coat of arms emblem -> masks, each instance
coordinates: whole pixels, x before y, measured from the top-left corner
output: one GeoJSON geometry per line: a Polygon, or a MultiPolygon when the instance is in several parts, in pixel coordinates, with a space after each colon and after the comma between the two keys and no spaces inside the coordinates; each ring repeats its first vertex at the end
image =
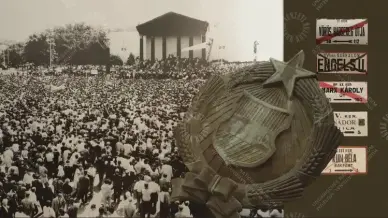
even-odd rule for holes
{"type": "Polygon", "coordinates": [[[260,62],[225,76],[215,76],[207,81],[194,100],[189,114],[201,114],[183,122],[178,126],[175,134],[180,153],[190,171],[185,178],[174,180],[174,186],[179,187],[173,194],[174,199],[189,200],[206,206],[214,218],[238,218],[240,208],[280,208],[284,203],[301,197],[304,189],[319,176],[335,153],[344,135],[334,125],[332,109],[324,94],[319,87],[314,73],[302,68],[305,54],[301,51],[287,63],[272,59],[268,62],[260,62]]]}

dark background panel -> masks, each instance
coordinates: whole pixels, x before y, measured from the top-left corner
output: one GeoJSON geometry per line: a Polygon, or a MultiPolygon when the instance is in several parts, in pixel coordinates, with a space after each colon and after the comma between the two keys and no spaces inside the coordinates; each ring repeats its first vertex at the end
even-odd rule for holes
{"type": "Polygon", "coordinates": [[[355,146],[368,145],[371,152],[368,164],[368,174],[351,176],[321,176],[314,184],[307,188],[303,199],[286,205],[285,211],[289,216],[322,217],[386,217],[388,206],[388,141],[381,136],[381,132],[386,128],[379,125],[386,123],[381,118],[388,113],[388,73],[385,66],[388,62],[387,53],[388,30],[386,30],[388,15],[386,11],[388,2],[381,0],[366,1],[360,0],[284,0],[285,32],[285,50],[284,57],[286,61],[299,51],[304,49],[306,56],[304,67],[314,72],[316,68],[316,50],[346,52],[368,52],[368,75],[345,75],[341,78],[335,75],[320,75],[318,79],[329,81],[368,81],[369,104],[332,104],[334,111],[368,111],[369,136],[361,138],[352,137],[344,139],[342,145],[355,146]],[[338,19],[367,18],[369,23],[368,38],[369,45],[322,45],[317,48],[315,42],[316,20],[319,18],[338,19]],[[299,34],[301,41],[290,40],[290,35],[294,40],[299,34]],[[307,29],[307,35],[302,32],[307,29]],[[293,17],[291,12],[295,12],[293,17]]]}

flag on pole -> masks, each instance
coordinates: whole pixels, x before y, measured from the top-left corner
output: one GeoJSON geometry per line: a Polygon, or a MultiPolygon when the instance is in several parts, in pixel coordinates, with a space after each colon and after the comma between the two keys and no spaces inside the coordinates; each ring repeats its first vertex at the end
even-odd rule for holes
{"type": "Polygon", "coordinates": [[[207,48],[209,46],[209,42],[203,42],[203,43],[195,45],[188,47],[182,49],[181,52],[183,52],[193,50],[193,51],[195,50],[199,50],[205,48],[207,48]]]}
{"type": "Polygon", "coordinates": [[[257,45],[259,44],[256,40],[254,43],[254,54],[258,53],[257,52],[257,45]]]}

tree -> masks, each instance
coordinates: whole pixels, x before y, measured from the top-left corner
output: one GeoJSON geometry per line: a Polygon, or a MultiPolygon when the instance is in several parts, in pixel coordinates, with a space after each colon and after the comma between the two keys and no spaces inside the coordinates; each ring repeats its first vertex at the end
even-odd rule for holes
{"type": "Polygon", "coordinates": [[[127,65],[134,65],[135,63],[135,56],[131,53],[130,53],[127,59],[126,64],[127,65]]]}
{"type": "Polygon", "coordinates": [[[110,55],[110,64],[111,66],[116,65],[123,65],[123,61],[122,60],[119,56],[115,55],[110,55]]]}
{"type": "Polygon", "coordinates": [[[25,63],[23,52],[24,52],[24,44],[22,43],[19,43],[11,45],[6,51],[5,51],[8,56],[8,61],[9,66],[17,68],[15,67],[18,67],[25,63]]]}
{"type": "Polygon", "coordinates": [[[107,64],[109,60],[109,40],[105,31],[93,27],[82,23],[78,23],[73,25],[67,25],[64,27],[57,27],[52,30],[52,35],[54,39],[56,47],[55,48],[58,54],[58,58],[57,62],[60,64],[64,63],[77,64],[94,64],[98,65],[103,64],[107,64]]]}
{"type": "Polygon", "coordinates": [[[47,41],[48,38],[45,32],[40,34],[34,34],[30,36],[29,37],[24,48],[24,57],[26,62],[29,62],[34,64],[35,65],[48,65],[50,61],[50,56],[49,45],[47,41]]]}

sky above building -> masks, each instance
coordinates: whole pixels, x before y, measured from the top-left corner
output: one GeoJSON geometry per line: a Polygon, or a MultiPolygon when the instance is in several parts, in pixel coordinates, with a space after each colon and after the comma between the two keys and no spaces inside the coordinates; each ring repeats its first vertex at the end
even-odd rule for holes
{"type": "Polygon", "coordinates": [[[100,0],[0,0],[0,40],[6,40],[25,41],[29,35],[52,27],[81,22],[95,26],[101,26],[107,29],[122,29],[126,32],[114,32],[109,34],[111,45],[111,52],[124,57],[131,53],[139,55],[139,37],[135,27],[139,24],[171,11],[209,22],[210,26],[207,36],[213,38],[214,42],[211,57],[213,59],[223,58],[232,61],[250,61],[254,59],[253,46],[255,39],[259,42],[257,60],[267,60],[271,57],[281,60],[283,59],[283,0],[245,0],[241,1],[231,0],[100,0]],[[226,49],[217,49],[223,45],[226,49]]]}

